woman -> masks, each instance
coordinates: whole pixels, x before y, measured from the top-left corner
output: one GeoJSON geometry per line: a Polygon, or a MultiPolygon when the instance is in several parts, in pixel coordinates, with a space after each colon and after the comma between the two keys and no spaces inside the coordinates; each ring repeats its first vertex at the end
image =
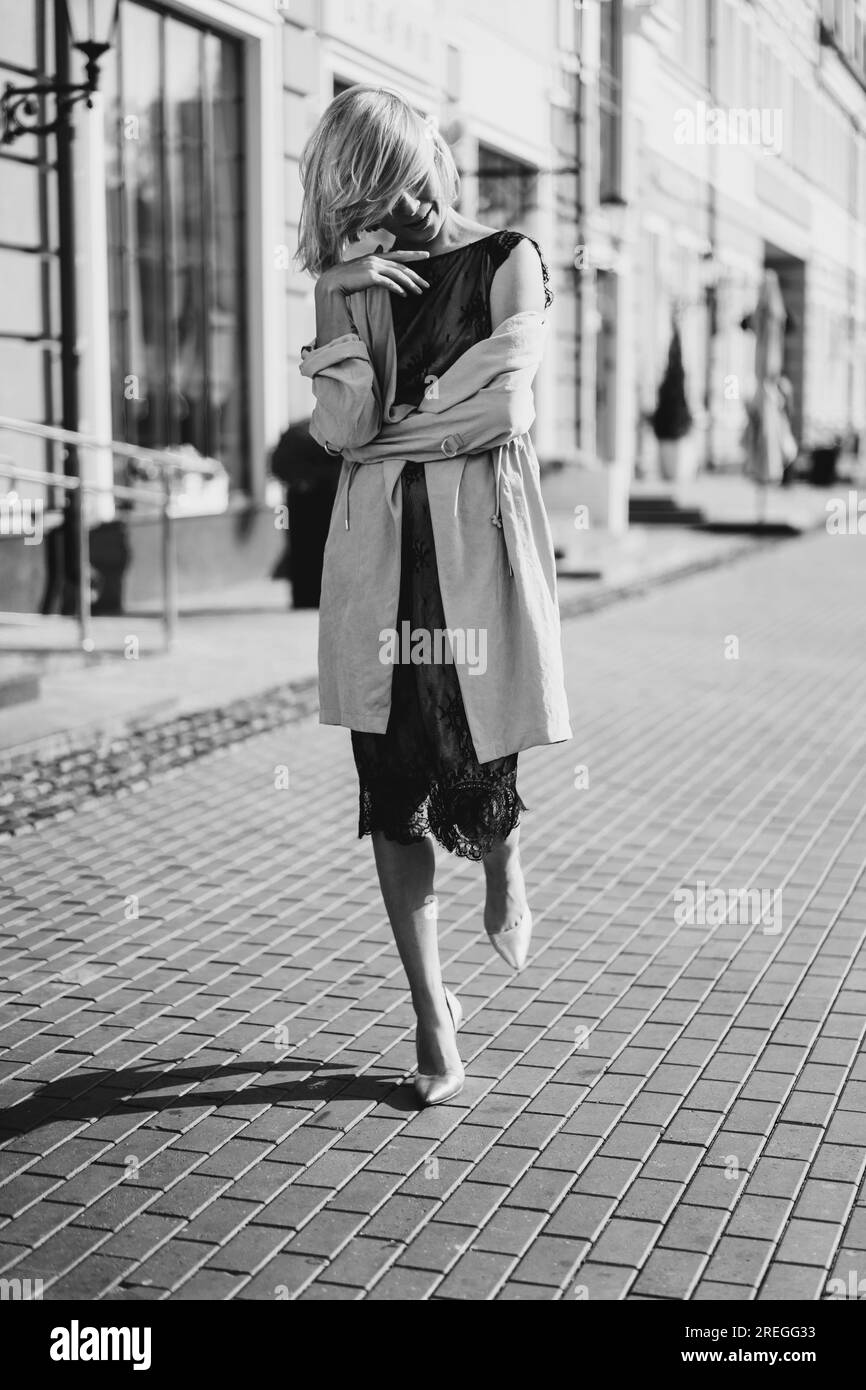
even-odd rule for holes
{"type": "Polygon", "coordinates": [[[454,211],[460,182],[452,156],[437,131],[397,95],[378,88],[358,85],[333,100],[307,143],[302,162],[304,192],[298,259],[316,278],[316,343],[303,350],[302,373],[311,379],[316,400],[310,433],[344,461],[326,549],[320,616],[320,720],[349,727],[360,787],[360,835],[371,834],[382,894],[410,987],[416,1018],[417,1094],[421,1104],[438,1104],[459,1093],[465,1079],[455,1036],[462,1017],[459,1002],[443,985],[438,951],[433,840],[455,854],[481,861],[487,881],[483,923],[494,949],[517,971],[527,959],[532,922],[520,863],[517,755],[522,749],[571,737],[562,674],[554,560],[549,527],[540,496],[538,466],[527,432],[534,416],[531,393],[550,296],[539,249],[525,236],[480,224],[454,211]],[[347,247],[372,229],[394,238],[391,249],[344,260],[347,247]]]}

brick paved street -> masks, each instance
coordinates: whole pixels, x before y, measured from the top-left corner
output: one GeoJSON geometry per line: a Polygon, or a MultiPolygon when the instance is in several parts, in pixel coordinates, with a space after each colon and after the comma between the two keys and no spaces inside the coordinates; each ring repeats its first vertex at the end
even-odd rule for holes
{"type": "Polygon", "coordinates": [[[446,980],[464,1000],[467,1088],[454,1104],[417,1113],[406,1078],[414,1065],[411,1008],[375,884],[369,843],[355,840],[356,792],[347,735],[306,717],[192,762],[182,773],[34,828],[2,843],[2,1147],[0,1151],[0,1274],[43,1282],[45,1299],[815,1299],[827,1296],[829,1279],[866,1279],[866,1058],[860,1051],[866,1013],[866,622],[863,538],[818,534],[564,624],[575,741],[521,758],[525,857],[537,925],[535,957],[514,979],[483,937],[479,867],[443,857],[439,888],[446,980]],[[746,889],[763,891],[764,921],[746,910],[746,889]],[[714,887],[736,905],[715,913],[714,887]]]}

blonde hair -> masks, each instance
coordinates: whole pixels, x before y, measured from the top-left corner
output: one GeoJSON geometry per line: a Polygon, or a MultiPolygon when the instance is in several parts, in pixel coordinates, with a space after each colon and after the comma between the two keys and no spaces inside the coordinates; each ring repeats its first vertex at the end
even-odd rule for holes
{"type": "Polygon", "coordinates": [[[394,92],[371,85],[356,85],[336,97],[328,106],[305,145],[300,170],[304,193],[296,258],[304,269],[317,276],[342,260],[346,242],[357,238],[366,230],[380,225],[401,193],[418,189],[434,171],[438,178],[442,197],[452,206],[459,194],[460,179],[451,151],[431,120],[424,120],[408,102],[394,92]]]}

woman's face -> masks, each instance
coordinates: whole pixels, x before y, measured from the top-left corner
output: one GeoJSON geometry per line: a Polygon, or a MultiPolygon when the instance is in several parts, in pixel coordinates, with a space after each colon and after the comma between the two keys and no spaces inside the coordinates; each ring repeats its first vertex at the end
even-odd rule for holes
{"type": "Polygon", "coordinates": [[[424,183],[414,189],[402,192],[392,206],[388,215],[382,222],[383,228],[393,235],[402,247],[421,247],[435,239],[443,225],[448,209],[442,198],[436,171],[431,171],[424,183]]]}

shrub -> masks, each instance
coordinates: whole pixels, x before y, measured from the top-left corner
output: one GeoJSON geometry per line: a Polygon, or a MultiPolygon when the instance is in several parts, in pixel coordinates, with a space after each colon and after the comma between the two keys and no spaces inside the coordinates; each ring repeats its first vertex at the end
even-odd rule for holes
{"type": "Polygon", "coordinates": [[[657,438],[662,441],[678,440],[688,434],[693,424],[693,418],[689,409],[686,394],[681,342],[678,328],[674,327],[664,376],[658,391],[656,408],[650,420],[657,438]]]}

